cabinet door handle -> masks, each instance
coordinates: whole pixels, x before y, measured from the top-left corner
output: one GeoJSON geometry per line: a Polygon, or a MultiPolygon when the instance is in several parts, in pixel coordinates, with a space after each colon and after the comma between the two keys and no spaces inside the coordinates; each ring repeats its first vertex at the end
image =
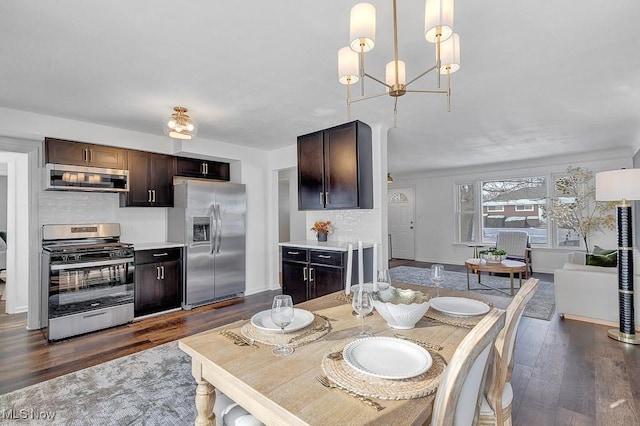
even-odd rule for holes
{"type": "Polygon", "coordinates": [[[88,152],[89,152],[88,161],[91,162],[93,161],[93,156],[92,149],[89,149],[88,152]]]}
{"type": "Polygon", "coordinates": [[[314,282],[314,268],[309,268],[309,282],[314,282]]]}
{"type": "Polygon", "coordinates": [[[154,188],[152,191],[151,189],[152,195],[152,202],[156,202],[156,191],[154,188]]]}
{"type": "Polygon", "coordinates": [[[208,163],[204,163],[205,169],[205,175],[208,175],[208,163]]]}
{"type": "Polygon", "coordinates": [[[287,254],[292,255],[298,255],[301,253],[297,251],[288,251],[287,254]]]}
{"type": "Polygon", "coordinates": [[[318,255],[319,258],[326,259],[330,259],[333,257],[329,255],[318,255]]]}
{"type": "Polygon", "coordinates": [[[201,164],[201,169],[200,173],[204,175],[206,174],[205,169],[205,164],[203,161],[201,164]]]}
{"type": "Polygon", "coordinates": [[[154,258],[155,257],[159,257],[166,256],[168,255],[168,252],[163,252],[165,253],[153,253],[154,258]]]}
{"type": "Polygon", "coordinates": [[[324,193],[322,192],[319,193],[320,200],[320,204],[323,205],[324,205],[324,198],[323,200],[324,193]]]}
{"type": "Polygon", "coordinates": [[[329,192],[325,192],[325,204],[329,204],[329,192]]]}
{"type": "Polygon", "coordinates": [[[151,194],[151,190],[149,188],[148,191],[148,202],[150,203],[152,200],[151,194]]]}
{"type": "Polygon", "coordinates": [[[156,279],[158,280],[162,279],[160,277],[160,268],[158,265],[156,268],[157,272],[156,279]]]}
{"type": "Polygon", "coordinates": [[[308,280],[307,276],[307,272],[308,268],[306,267],[304,267],[303,270],[303,280],[306,281],[308,280]]]}
{"type": "Polygon", "coordinates": [[[164,266],[161,266],[161,278],[163,281],[165,277],[164,270],[164,266]]]}

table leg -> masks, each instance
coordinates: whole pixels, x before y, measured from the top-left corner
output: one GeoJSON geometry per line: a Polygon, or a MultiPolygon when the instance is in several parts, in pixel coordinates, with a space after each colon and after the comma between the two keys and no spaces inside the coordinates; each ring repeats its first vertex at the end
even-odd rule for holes
{"type": "Polygon", "coordinates": [[[514,296],[514,272],[512,271],[510,271],[510,284],[511,296],[514,296]]]}
{"type": "Polygon", "coordinates": [[[471,289],[470,288],[470,284],[469,271],[469,266],[466,266],[467,283],[467,290],[471,289]]]}
{"type": "Polygon", "coordinates": [[[202,367],[201,363],[194,358],[192,361],[192,374],[197,382],[195,401],[196,409],[198,414],[194,424],[197,426],[216,426],[215,416],[213,409],[216,397],[214,387],[202,377],[201,371],[202,367]]]}

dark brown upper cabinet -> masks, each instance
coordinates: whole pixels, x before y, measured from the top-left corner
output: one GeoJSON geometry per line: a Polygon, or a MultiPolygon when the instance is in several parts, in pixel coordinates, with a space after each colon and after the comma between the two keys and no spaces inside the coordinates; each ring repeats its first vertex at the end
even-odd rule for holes
{"type": "Polygon", "coordinates": [[[120,207],[173,207],[173,179],[175,166],[174,157],[172,156],[142,151],[127,150],[129,177],[129,191],[125,193],[120,193],[120,207]]]}
{"type": "Polygon", "coordinates": [[[176,176],[203,178],[208,179],[224,181],[230,181],[230,170],[229,163],[220,162],[181,157],[177,157],[176,162],[176,176]]]}
{"type": "Polygon", "coordinates": [[[126,169],[126,150],[121,148],[50,138],[45,138],[45,162],[49,163],[71,165],[85,166],[114,169],[126,169]]]}
{"type": "Polygon", "coordinates": [[[345,124],[297,137],[298,170],[298,198],[299,210],[347,209],[373,209],[372,135],[370,126],[362,122],[354,121],[345,124]]]}

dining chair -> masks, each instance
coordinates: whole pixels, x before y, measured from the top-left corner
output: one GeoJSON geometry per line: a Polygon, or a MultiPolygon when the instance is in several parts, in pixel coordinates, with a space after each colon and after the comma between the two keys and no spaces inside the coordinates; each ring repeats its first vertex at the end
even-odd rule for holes
{"type": "Polygon", "coordinates": [[[507,254],[506,259],[518,261],[525,263],[526,267],[525,272],[525,278],[529,278],[529,273],[532,273],[530,239],[529,234],[525,231],[501,231],[497,233],[496,242],[496,249],[506,250],[507,254]]]}
{"type": "Polygon", "coordinates": [[[526,281],[506,309],[505,325],[496,337],[494,355],[491,361],[486,383],[486,391],[482,399],[478,425],[512,425],[511,413],[513,397],[513,392],[511,384],[515,343],[518,326],[527,303],[533,296],[539,284],[539,280],[532,278],[526,281]]]}
{"type": "Polygon", "coordinates": [[[495,340],[499,332],[503,328],[505,321],[505,311],[494,308],[471,330],[458,346],[444,372],[436,394],[432,415],[432,426],[464,426],[476,424],[481,400],[484,379],[490,353],[493,349],[495,340]]]}

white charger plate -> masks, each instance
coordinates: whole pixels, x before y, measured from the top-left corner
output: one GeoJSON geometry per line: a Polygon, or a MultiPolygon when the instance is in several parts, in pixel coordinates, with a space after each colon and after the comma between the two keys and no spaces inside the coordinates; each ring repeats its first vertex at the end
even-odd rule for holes
{"type": "MultiPolygon", "coordinates": [[[[312,312],[302,309],[294,308],[294,317],[291,323],[284,328],[285,333],[297,331],[311,324],[314,320],[314,315],[312,312]]],[[[276,326],[271,317],[271,309],[260,312],[252,316],[250,323],[258,329],[270,332],[281,332],[280,327],[276,326]]]]}
{"type": "Polygon", "coordinates": [[[459,297],[437,297],[430,300],[430,307],[448,315],[455,316],[464,317],[482,315],[489,312],[490,308],[487,304],[477,300],[459,297]]]}
{"type": "Polygon", "coordinates": [[[343,349],[343,358],[350,367],[364,374],[385,379],[404,379],[417,376],[427,371],[431,367],[433,360],[427,350],[409,341],[390,337],[366,337],[351,342],[343,349]]]}

